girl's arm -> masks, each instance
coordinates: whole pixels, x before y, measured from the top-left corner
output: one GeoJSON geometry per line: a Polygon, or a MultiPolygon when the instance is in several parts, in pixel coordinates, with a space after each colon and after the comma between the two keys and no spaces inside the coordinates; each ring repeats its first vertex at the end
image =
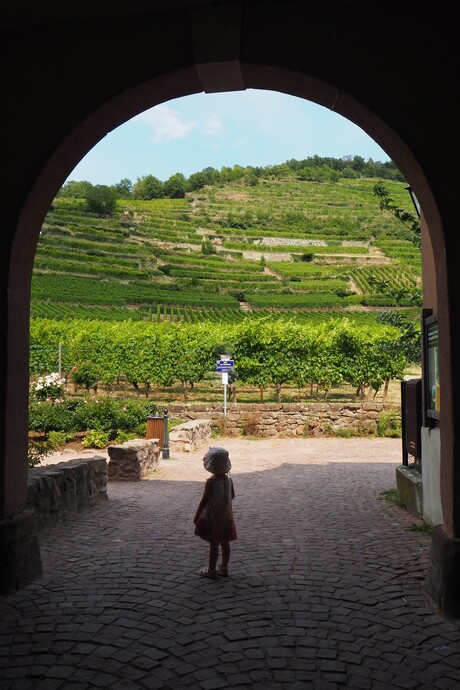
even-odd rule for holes
{"type": "Polygon", "coordinates": [[[207,503],[209,499],[212,477],[207,479],[205,485],[204,491],[200,502],[193,520],[194,524],[196,524],[200,515],[207,503]]]}

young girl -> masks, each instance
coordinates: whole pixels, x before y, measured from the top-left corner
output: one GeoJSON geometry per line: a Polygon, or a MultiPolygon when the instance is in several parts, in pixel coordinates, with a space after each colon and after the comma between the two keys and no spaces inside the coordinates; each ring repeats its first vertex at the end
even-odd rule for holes
{"type": "Polygon", "coordinates": [[[203,464],[206,470],[212,473],[211,477],[206,480],[204,492],[194,518],[195,534],[209,543],[209,558],[208,567],[199,570],[200,575],[213,579],[219,575],[228,577],[228,564],[230,556],[230,542],[238,539],[232,509],[232,501],[235,495],[232,479],[228,476],[231,466],[228,451],[220,447],[210,447],[203,459],[203,464]],[[221,548],[221,565],[217,567],[219,544],[221,548]]]}

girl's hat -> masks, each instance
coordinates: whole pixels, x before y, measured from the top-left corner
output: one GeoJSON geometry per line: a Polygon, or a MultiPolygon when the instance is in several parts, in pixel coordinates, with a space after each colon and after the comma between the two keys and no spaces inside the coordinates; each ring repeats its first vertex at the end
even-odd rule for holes
{"type": "Polygon", "coordinates": [[[221,447],[210,447],[203,459],[204,468],[208,471],[214,474],[221,473],[225,474],[229,472],[231,468],[231,464],[228,451],[221,447]]]}

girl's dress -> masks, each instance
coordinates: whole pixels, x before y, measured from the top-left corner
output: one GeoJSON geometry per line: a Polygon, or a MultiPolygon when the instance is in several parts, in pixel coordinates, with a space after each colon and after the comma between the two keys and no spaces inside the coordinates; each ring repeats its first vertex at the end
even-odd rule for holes
{"type": "Polygon", "coordinates": [[[205,506],[198,517],[195,529],[195,535],[209,542],[222,542],[233,541],[237,539],[237,532],[233,516],[232,503],[232,499],[234,495],[232,479],[226,475],[212,476],[206,481],[207,487],[210,492],[209,498],[205,506]]]}

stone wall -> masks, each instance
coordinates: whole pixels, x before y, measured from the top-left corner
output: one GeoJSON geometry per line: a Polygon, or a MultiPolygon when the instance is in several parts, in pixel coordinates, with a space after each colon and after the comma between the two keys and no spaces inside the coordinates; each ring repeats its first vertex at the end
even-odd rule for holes
{"type": "Polygon", "coordinates": [[[291,403],[249,404],[239,403],[227,405],[227,416],[224,417],[222,404],[191,403],[170,405],[168,410],[171,418],[175,417],[188,420],[203,419],[210,419],[212,427],[228,435],[244,434],[264,437],[287,436],[319,436],[327,434],[357,434],[367,435],[376,433],[379,417],[383,412],[394,411],[394,406],[381,403],[366,402],[360,403],[291,403]]]}
{"type": "Polygon", "coordinates": [[[68,517],[107,498],[107,460],[101,456],[95,456],[87,459],[75,459],[53,465],[31,468],[28,472],[27,508],[35,514],[38,530],[42,529],[68,517]]]}
{"type": "Polygon", "coordinates": [[[144,478],[157,469],[159,462],[160,450],[159,439],[136,439],[117,445],[108,446],[109,463],[108,466],[108,476],[109,480],[139,481],[144,478]]]}
{"type": "Polygon", "coordinates": [[[183,452],[189,452],[197,449],[204,445],[209,439],[211,435],[211,421],[208,417],[207,419],[198,419],[189,421],[172,428],[169,433],[169,447],[171,451],[177,450],[183,452]]]}

